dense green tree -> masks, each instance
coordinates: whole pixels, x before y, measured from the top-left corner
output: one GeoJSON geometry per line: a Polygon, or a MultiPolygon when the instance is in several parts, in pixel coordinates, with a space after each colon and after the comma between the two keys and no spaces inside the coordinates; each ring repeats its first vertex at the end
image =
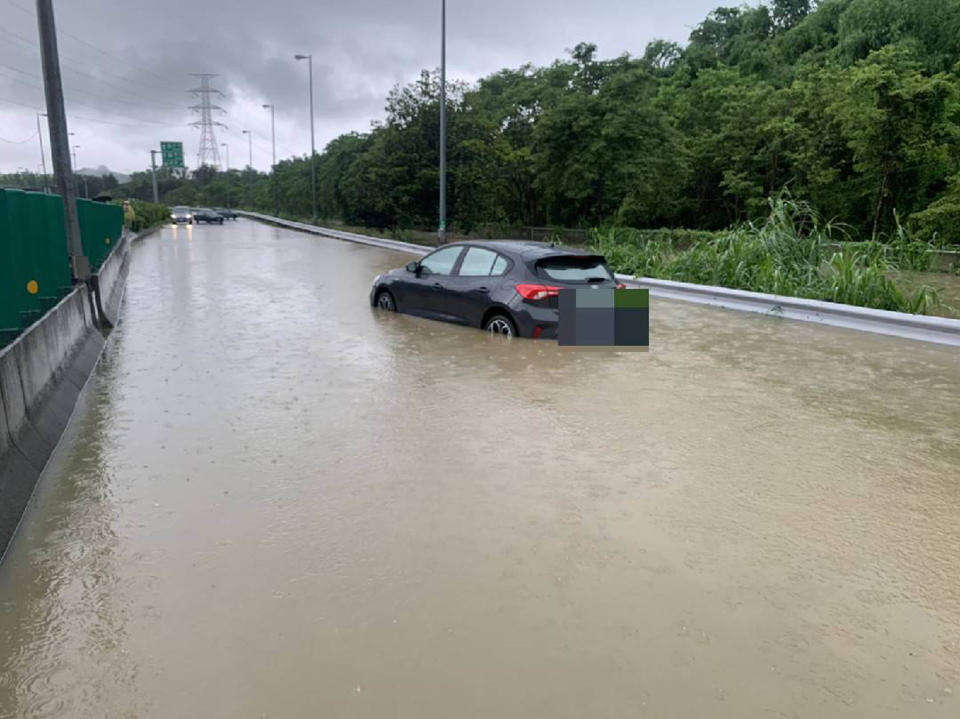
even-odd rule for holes
{"type": "MultiPolygon", "coordinates": [[[[686,46],[654,39],[636,57],[598,58],[596,45],[583,41],[550,66],[503,69],[469,86],[453,82],[448,88],[448,216],[455,229],[470,230],[483,225],[591,225],[617,223],[641,227],[666,225],[714,229],[766,214],[768,198],[788,186],[793,196],[811,202],[824,216],[841,220],[855,237],[892,236],[899,217],[919,232],[960,242],[957,216],[960,163],[960,1],[951,0],[768,0],[756,4],[717,8],[692,30],[686,46]]],[[[387,99],[384,119],[365,134],[349,133],[333,140],[317,158],[319,211],[323,217],[382,228],[436,228],[438,187],[439,77],[425,70],[414,82],[396,87],[387,99]]],[[[281,160],[270,175],[199,169],[187,180],[162,170],[158,177],[162,198],[193,204],[239,203],[303,218],[312,214],[309,157],[281,160]]],[[[151,198],[150,173],[136,173],[121,191],[142,199],[151,198]]]]}

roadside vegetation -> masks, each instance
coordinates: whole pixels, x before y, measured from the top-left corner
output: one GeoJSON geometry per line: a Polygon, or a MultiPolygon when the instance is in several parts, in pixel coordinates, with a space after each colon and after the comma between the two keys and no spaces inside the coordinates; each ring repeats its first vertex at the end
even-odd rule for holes
{"type": "MultiPolygon", "coordinates": [[[[501,69],[471,85],[454,82],[448,88],[448,226],[451,236],[524,236],[526,227],[554,227],[587,235],[622,271],[906,311],[938,311],[936,294],[921,281],[904,282],[904,273],[928,271],[934,248],[960,249],[960,1],[951,0],[766,0],[756,4],[717,8],[692,30],[685,46],[657,39],[635,53],[603,59],[591,43],[581,43],[550,65],[501,69]]],[[[368,131],[338,136],[316,157],[319,213],[323,223],[421,242],[433,237],[437,223],[439,83],[437,72],[424,71],[416,81],[395,88],[386,99],[385,117],[368,131]]],[[[168,205],[244,207],[299,220],[312,215],[309,156],[282,159],[270,173],[202,167],[188,174],[159,170],[160,197],[168,205]]],[[[149,171],[134,173],[129,183],[113,189],[114,197],[152,198],[149,171]]]]}
{"type": "Polygon", "coordinates": [[[131,200],[129,209],[125,214],[125,224],[132,232],[138,232],[170,222],[170,210],[167,205],[137,200],[131,200]]]}
{"type": "MultiPolygon", "coordinates": [[[[767,0],[761,4],[717,8],[692,30],[685,46],[657,39],[630,55],[600,59],[594,45],[582,42],[553,64],[502,69],[471,85],[453,82],[448,89],[449,219],[453,231],[472,232],[482,226],[590,228],[615,225],[644,229],[664,227],[714,231],[765,220],[769,199],[785,187],[824,216],[842,219],[852,240],[893,241],[899,223],[919,240],[960,244],[960,2],[951,0],[767,0]]],[[[367,132],[345,134],[330,142],[317,159],[320,216],[350,225],[399,231],[436,229],[437,220],[439,82],[436,73],[425,71],[417,81],[395,88],[386,101],[384,119],[367,132]]],[[[188,182],[166,173],[161,179],[162,198],[169,204],[228,204],[250,207],[297,217],[311,216],[309,157],[282,160],[271,176],[250,170],[221,173],[202,167],[188,182]]],[[[150,198],[150,173],[138,173],[126,189],[132,197],[150,198]]]]}
{"type": "Polygon", "coordinates": [[[746,222],[734,228],[691,240],[683,236],[668,240],[626,228],[613,228],[593,231],[591,244],[596,251],[605,255],[616,271],[627,274],[829,301],[879,309],[926,314],[940,306],[938,293],[927,285],[909,288],[899,281],[900,270],[926,270],[929,262],[929,244],[911,239],[903,227],[898,241],[886,245],[877,241],[849,242],[848,227],[822,221],[810,205],[785,195],[769,201],[769,213],[763,220],[746,222]]]}

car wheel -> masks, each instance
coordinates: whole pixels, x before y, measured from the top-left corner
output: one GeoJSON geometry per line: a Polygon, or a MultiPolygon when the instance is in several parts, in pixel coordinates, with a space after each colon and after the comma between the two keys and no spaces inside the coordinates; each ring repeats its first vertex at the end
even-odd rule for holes
{"type": "Polygon", "coordinates": [[[396,303],[391,293],[384,289],[383,291],[379,292],[376,298],[376,304],[377,308],[387,311],[394,312],[397,310],[396,303]]]}
{"type": "Polygon", "coordinates": [[[510,337],[514,337],[518,335],[513,321],[505,315],[501,314],[497,314],[490,317],[486,322],[483,329],[492,334],[500,335],[510,337]]]}

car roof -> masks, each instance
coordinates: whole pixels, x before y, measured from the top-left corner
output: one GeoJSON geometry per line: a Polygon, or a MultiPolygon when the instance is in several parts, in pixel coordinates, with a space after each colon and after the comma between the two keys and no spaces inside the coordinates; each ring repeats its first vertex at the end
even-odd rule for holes
{"type": "Polygon", "coordinates": [[[597,256],[588,249],[569,247],[541,241],[521,240],[469,240],[452,243],[448,246],[480,247],[529,259],[538,259],[543,257],[560,256],[597,256]]]}

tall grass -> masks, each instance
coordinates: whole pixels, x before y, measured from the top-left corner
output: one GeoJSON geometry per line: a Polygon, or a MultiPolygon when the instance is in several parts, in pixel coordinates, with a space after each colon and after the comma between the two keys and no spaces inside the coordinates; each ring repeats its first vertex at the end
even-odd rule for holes
{"type": "Polygon", "coordinates": [[[906,291],[896,280],[898,269],[916,269],[929,259],[929,245],[912,240],[905,232],[888,245],[877,242],[849,243],[847,228],[842,224],[823,221],[810,205],[784,194],[770,200],[770,211],[764,221],[742,225],[685,246],[640,235],[632,236],[621,228],[593,231],[591,238],[593,248],[605,256],[616,271],[629,274],[829,301],[866,307],[915,313],[926,313],[940,302],[937,293],[927,285],[906,291]]]}

